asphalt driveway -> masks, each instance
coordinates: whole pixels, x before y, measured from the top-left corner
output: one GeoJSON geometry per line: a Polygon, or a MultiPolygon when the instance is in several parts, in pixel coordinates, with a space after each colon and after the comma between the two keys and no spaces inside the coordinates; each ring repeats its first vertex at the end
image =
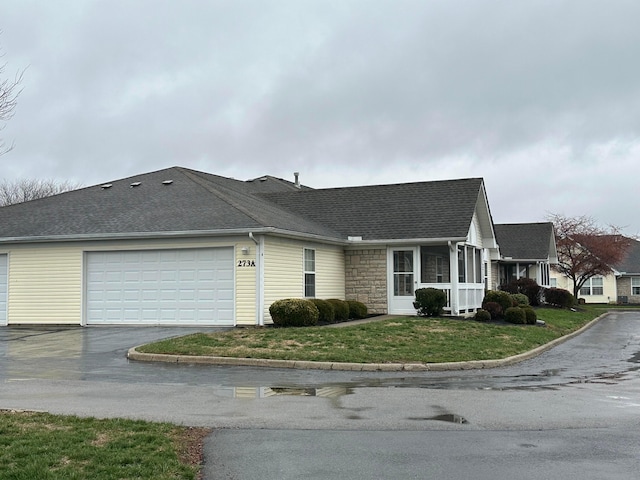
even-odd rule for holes
{"type": "Polygon", "coordinates": [[[476,371],[440,372],[349,372],[144,363],[127,360],[126,352],[132,346],[193,331],[181,328],[0,328],[0,408],[30,409],[85,416],[134,418],[216,428],[206,447],[206,478],[252,478],[259,471],[262,478],[377,478],[391,471],[398,478],[422,478],[429,472],[439,478],[488,478],[634,478],[640,466],[640,374],[640,313],[614,312],[582,334],[536,358],[508,367],[476,371]],[[575,470],[590,457],[589,468],[575,470]],[[492,445],[493,451],[487,452],[483,445],[492,445]]]}

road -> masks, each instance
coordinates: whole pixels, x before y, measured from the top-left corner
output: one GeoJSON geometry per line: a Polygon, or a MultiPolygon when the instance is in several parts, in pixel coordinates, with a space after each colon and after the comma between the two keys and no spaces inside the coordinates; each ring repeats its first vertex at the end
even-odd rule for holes
{"type": "Polygon", "coordinates": [[[0,408],[36,409],[56,413],[103,417],[127,417],[217,428],[206,444],[206,478],[346,478],[550,478],[613,479],[638,478],[640,463],[640,313],[617,312],[610,315],[579,336],[531,360],[508,367],[479,371],[395,373],[316,371],[154,364],[127,361],[125,354],[128,348],[154,339],[186,333],[188,329],[124,328],[90,328],[0,329],[0,408]]]}

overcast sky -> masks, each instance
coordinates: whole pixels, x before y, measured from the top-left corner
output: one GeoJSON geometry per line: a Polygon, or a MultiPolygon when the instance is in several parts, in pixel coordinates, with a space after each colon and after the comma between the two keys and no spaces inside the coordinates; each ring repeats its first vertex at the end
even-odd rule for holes
{"type": "MultiPolygon", "coordinates": [[[[495,223],[543,221],[549,213],[593,216],[601,225],[616,224],[629,234],[640,234],[640,2],[636,0],[414,0],[273,0],[104,0],[2,0],[0,7],[0,45],[4,54],[5,78],[26,67],[18,107],[0,136],[16,148],[0,158],[0,179],[44,178],[90,185],[177,165],[244,180],[267,174],[293,180],[293,171],[300,171],[301,182],[314,188],[475,177],[484,177],[495,223]]],[[[407,208],[425,208],[417,198],[407,198],[407,208]]]]}

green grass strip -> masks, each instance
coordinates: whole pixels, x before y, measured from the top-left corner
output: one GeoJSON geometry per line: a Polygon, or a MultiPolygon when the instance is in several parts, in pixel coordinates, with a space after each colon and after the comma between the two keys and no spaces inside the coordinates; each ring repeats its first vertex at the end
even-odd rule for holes
{"type": "Polygon", "coordinates": [[[603,309],[587,307],[577,312],[566,310],[541,308],[537,310],[538,318],[546,322],[547,327],[486,323],[460,319],[403,317],[338,328],[310,327],[296,328],[243,328],[224,332],[207,334],[201,333],[161,341],[138,348],[139,352],[184,355],[207,355],[229,357],[359,363],[431,363],[499,359],[525,352],[578,329],[602,313],[603,309]]]}
{"type": "Polygon", "coordinates": [[[198,470],[196,466],[187,464],[180,459],[181,440],[185,429],[174,425],[117,419],[111,420],[58,416],[44,413],[0,411],[0,477],[4,480],[23,480],[92,479],[111,480],[140,479],[167,480],[171,479],[190,480],[197,478],[198,470]]]}

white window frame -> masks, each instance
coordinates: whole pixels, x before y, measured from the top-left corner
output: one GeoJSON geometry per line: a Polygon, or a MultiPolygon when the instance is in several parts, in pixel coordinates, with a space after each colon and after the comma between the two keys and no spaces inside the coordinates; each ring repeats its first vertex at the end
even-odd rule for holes
{"type": "Polygon", "coordinates": [[[640,295],[640,277],[631,277],[631,294],[634,295],[640,295]]]}
{"type": "Polygon", "coordinates": [[[316,250],[313,248],[309,248],[305,247],[303,250],[303,280],[304,298],[315,298],[316,294],[316,289],[317,285],[316,278],[316,250]],[[309,290],[310,284],[307,280],[313,278],[313,282],[312,286],[313,290],[312,292],[309,290]],[[307,257],[308,253],[313,257],[309,259],[307,257]],[[308,264],[308,260],[312,263],[308,264]]]}
{"type": "Polygon", "coordinates": [[[581,288],[579,294],[586,296],[600,296],[604,295],[604,277],[600,276],[596,276],[587,280],[581,288]]]}

